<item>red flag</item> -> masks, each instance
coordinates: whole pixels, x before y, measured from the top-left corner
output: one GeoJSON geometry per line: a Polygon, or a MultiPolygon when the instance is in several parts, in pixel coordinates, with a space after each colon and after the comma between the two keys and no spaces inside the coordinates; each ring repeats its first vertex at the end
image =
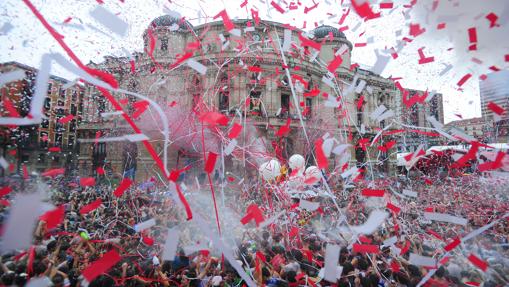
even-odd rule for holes
{"type": "Polygon", "coordinates": [[[88,214],[88,213],[93,211],[99,207],[102,203],[102,199],[100,198],[91,203],[84,206],[79,210],[80,214],[88,214]]]}
{"type": "Polygon", "coordinates": [[[91,282],[97,277],[102,274],[106,272],[118,262],[121,260],[121,256],[113,249],[108,252],[104,254],[101,258],[95,261],[84,270],[83,269],[82,274],[87,281],[91,282]]]}
{"type": "Polygon", "coordinates": [[[130,178],[124,178],[121,182],[117,187],[113,193],[117,198],[122,196],[126,190],[130,187],[133,182],[132,181],[130,178]]]}

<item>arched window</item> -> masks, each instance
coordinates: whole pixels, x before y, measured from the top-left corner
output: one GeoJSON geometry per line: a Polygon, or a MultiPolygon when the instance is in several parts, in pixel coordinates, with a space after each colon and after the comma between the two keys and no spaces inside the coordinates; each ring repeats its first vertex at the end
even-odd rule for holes
{"type": "Polygon", "coordinates": [[[229,89],[230,91],[228,75],[225,71],[221,76],[219,83],[219,94],[218,92],[219,98],[219,111],[223,113],[228,113],[229,109],[229,98],[230,94],[229,89]]]}

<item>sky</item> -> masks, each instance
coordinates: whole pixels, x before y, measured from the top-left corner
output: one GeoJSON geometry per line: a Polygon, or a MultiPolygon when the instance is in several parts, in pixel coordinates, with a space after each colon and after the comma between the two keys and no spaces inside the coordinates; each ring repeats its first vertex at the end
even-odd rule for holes
{"type": "MultiPolygon", "coordinates": [[[[393,0],[395,8],[380,10],[378,4],[390,0],[368,1],[375,11],[382,11],[382,17],[364,22],[352,9],[341,26],[349,26],[344,33],[352,43],[368,43],[365,47],[355,47],[352,54],[352,62],[367,68],[372,67],[377,59],[375,51],[396,47],[403,37],[413,38],[412,42],[406,42],[396,59],[391,59],[381,76],[402,77],[401,83],[406,88],[435,91],[444,94],[445,122],[481,116],[479,92],[479,76],[491,72],[489,66],[508,70],[509,64],[503,57],[509,53],[509,10],[509,0],[418,0],[411,10],[404,7],[412,0],[393,0]],[[468,29],[473,27],[477,30],[477,51],[469,51],[469,38],[468,29]],[[416,37],[409,36],[410,24],[418,24],[426,31],[416,37]],[[435,57],[433,62],[420,65],[418,51],[421,47],[426,57],[435,57]],[[467,73],[474,75],[459,89],[456,83],[467,73]],[[498,17],[495,26],[490,28],[490,21],[485,17],[492,12],[498,17]],[[437,30],[438,23],[445,23],[445,29],[437,30]],[[452,67],[447,73],[440,75],[448,65],[452,67]]],[[[317,25],[326,24],[339,28],[338,21],[350,6],[350,0],[300,0],[296,10],[288,10],[291,0],[274,0],[287,11],[283,14],[271,7],[270,0],[248,0],[244,8],[239,7],[246,0],[149,0],[145,1],[125,0],[102,0],[104,7],[117,15],[130,26],[126,36],[122,37],[112,33],[91,17],[90,12],[100,3],[92,0],[31,0],[34,5],[58,32],[65,36],[64,40],[84,63],[102,61],[104,56],[125,56],[126,52],[143,51],[142,35],[151,20],[159,16],[176,12],[185,17],[194,25],[211,22],[216,14],[225,9],[232,18],[251,18],[250,9],[258,10],[261,19],[290,24],[297,27],[309,31],[317,25]],[[310,7],[318,3],[315,9],[304,14],[305,7],[310,7]]],[[[35,67],[39,66],[42,55],[49,52],[66,54],[21,0],[1,0],[0,5],[0,62],[15,61],[35,67]]],[[[71,79],[73,75],[58,67],[54,67],[51,72],[56,75],[71,79]]]]}

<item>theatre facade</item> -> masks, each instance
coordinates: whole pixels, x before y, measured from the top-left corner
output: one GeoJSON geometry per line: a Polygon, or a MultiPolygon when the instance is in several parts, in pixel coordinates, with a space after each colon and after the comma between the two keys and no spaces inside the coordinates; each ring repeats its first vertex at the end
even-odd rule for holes
{"type": "MultiPolygon", "coordinates": [[[[382,129],[397,130],[397,123],[406,122],[405,109],[402,103],[402,94],[393,81],[361,68],[351,62],[352,44],[340,30],[330,26],[320,26],[311,31],[304,31],[271,21],[235,20],[233,30],[221,21],[195,26],[186,21],[168,15],[155,18],[143,34],[144,51],[128,57],[106,57],[103,63],[88,63],[91,68],[103,70],[114,75],[122,89],[142,94],[157,103],[167,116],[170,126],[170,141],[166,150],[169,170],[190,165],[203,171],[203,145],[206,152],[213,148],[219,155],[231,141],[225,136],[232,126],[219,126],[215,131],[207,126],[202,134],[200,115],[213,111],[225,114],[245,127],[237,139],[238,144],[234,152],[224,155],[224,166],[229,170],[245,171],[245,164],[255,166],[257,161],[269,154],[280,158],[283,162],[296,152],[305,156],[308,165],[315,165],[313,154],[316,140],[325,136],[335,137],[335,145],[350,144],[345,153],[331,156],[328,161],[332,170],[339,170],[347,164],[361,168],[369,162],[382,161],[374,167],[380,172],[394,172],[396,157],[389,152],[380,151],[378,147],[394,140],[399,141],[398,134],[383,135],[371,146],[371,142],[382,129]],[[394,115],[381,120],[369,116],[382,105],[394,115]],[[282,135],[277,131],[287,125],[290,130],[282,135]],[[200,144],[201,135],[207,139],[207,143],[200,144]],[[300,128],[304,124],[306,132],[300,128]]],[[[99,139],[121,136],[136,133],[95,86],[88,85],[85,92],[83,118],[78,130],[80,142],[79,166],[82,175],[94,175],[100,167],[114,175],[128,175],[142,181],[160,171],[141,141],[103,141],[99,139]]],[[[164,141],[162,120],[153,107],[144,108],[144,100],[124,93],[112,94],[149,139],[159,157],[164,155],[164,141]]],[[[435,95],[433,101],[438,103],[436,115],[438,120],[444,122],[441,95],[435,95]]]]}

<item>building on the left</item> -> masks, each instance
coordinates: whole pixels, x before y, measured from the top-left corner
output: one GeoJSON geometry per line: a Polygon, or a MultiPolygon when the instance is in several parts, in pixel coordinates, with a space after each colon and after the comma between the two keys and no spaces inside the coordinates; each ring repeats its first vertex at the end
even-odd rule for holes
{"type": "MultiPolygon", "coordinates": [[[[4,176],[8,174],[16,173],[22,175],[29,175],[33,172],[41,172],[53,168],[60,168],[64,166],[68,175],[73,173],[79,148],[76,136],[77,127],[82,118],[84,87],[78,83],[69,81],[63,78],[51,75],[48,84],[48,94],[44,102],[44,117],[41,123],[37,125],[19,126],[0,126],[0,154],[9,164],[7,171],[0,167],[0,175],[4,176]]],[[[36,78],[38,70],[32,67],[16,62],[0,63],[0,74],[21,70],[26,75],[21,79],[7,83],[0,87],[0,117],[29,117],[30,103],[34,94],[36,78]]]]}

